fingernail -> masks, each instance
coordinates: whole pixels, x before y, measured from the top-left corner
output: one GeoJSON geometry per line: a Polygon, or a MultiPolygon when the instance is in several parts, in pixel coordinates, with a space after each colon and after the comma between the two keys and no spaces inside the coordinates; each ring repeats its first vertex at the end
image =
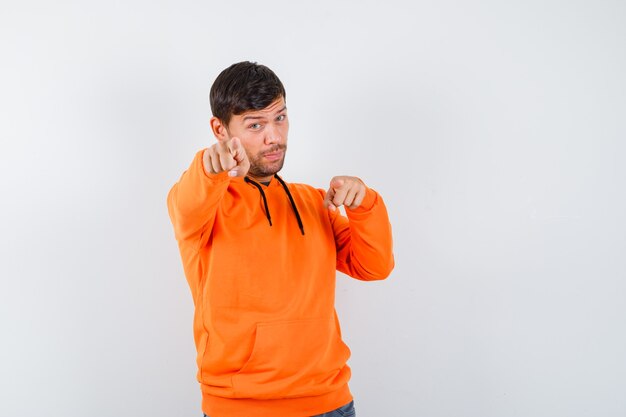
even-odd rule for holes
{"type": "Polygon", "coordinates": [[[237,172],[236,170],[232,170],[228,172],[228,174],[230,177],[234,177],[237,176],[237,172]]]}

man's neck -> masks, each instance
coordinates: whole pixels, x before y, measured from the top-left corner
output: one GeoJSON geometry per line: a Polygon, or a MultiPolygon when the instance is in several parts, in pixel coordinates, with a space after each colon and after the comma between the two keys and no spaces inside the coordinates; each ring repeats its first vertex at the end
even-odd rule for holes
{"type": "Polygon", "coordinates": [[[253,175],[248,175],[250,178],[256,182],[262,183],[263,184],[267,186],[268,185],[269,185],[273,177],[273,175],[261,177],[251,176],[253,175]]]}

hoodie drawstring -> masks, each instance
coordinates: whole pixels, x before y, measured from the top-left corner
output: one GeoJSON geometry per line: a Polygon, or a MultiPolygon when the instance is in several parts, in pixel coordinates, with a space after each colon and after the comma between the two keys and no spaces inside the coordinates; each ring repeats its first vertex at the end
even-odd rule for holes
{"type": "Polygon", "coordinates": [[[263,199],[267,219],[268,219],[270,226],[272,226],[272,223],[266,197],[261,185],[252,180],[247,177],[244,178],[245,182],[250,183],[257,187],[260,192],[263,199]]]}
{"type": "MultiPolygon", "coordinates": [[[[285,182],[276,174],[273,175],[277,179],[284,189],[288,197],[292,207],[295,213],[299,228],[303,236],[304,234],[304,229],[302,221],[296,205],[294,200],[285,182]]],[[[244,181],[255,186],[259,191],[261,195],[263,200],[267,218],[271,227],[272,225],[271,216],[270,214],[266,196],[261,185],[249,178],[245,176],[244,181]]]]}

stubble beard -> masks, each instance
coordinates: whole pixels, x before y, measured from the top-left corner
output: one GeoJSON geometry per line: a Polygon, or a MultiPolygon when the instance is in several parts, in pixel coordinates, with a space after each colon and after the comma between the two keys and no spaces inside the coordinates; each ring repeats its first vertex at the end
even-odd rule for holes
{"type": "Polygon", "coordinates": [[[250,158],[250,163],[249,174],[255,177],[262,177],[271,176],[275,174],[281,170],[284,164],[286,153],[286,145],[277,145],[268,151],[258,154],[254,157],[250,158]],[[282,158],[279,160],[271,162],[263,162],[263,154],[277,151],[282,151],[283,153],[282,158]]]}

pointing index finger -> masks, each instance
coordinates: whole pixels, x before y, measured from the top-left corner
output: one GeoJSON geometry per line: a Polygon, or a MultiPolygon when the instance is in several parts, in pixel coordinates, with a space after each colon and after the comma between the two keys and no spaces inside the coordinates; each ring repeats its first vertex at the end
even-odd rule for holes
{"type": "Polygon", "coordinates": [[[240,142],[239,138],[235,137],[234,137],[229,140],[226,143],[228,150],[233,154],[237,151],[240,146],[240,142]]]}
{"type": "Polygon", "coordinates": [[[243,161],[245,157],[245,151],[241,144],[241,143],[239,139],[240,138],[234,137],[229,142],[228,148],[233,158],[239,162],[243,161]]]}

